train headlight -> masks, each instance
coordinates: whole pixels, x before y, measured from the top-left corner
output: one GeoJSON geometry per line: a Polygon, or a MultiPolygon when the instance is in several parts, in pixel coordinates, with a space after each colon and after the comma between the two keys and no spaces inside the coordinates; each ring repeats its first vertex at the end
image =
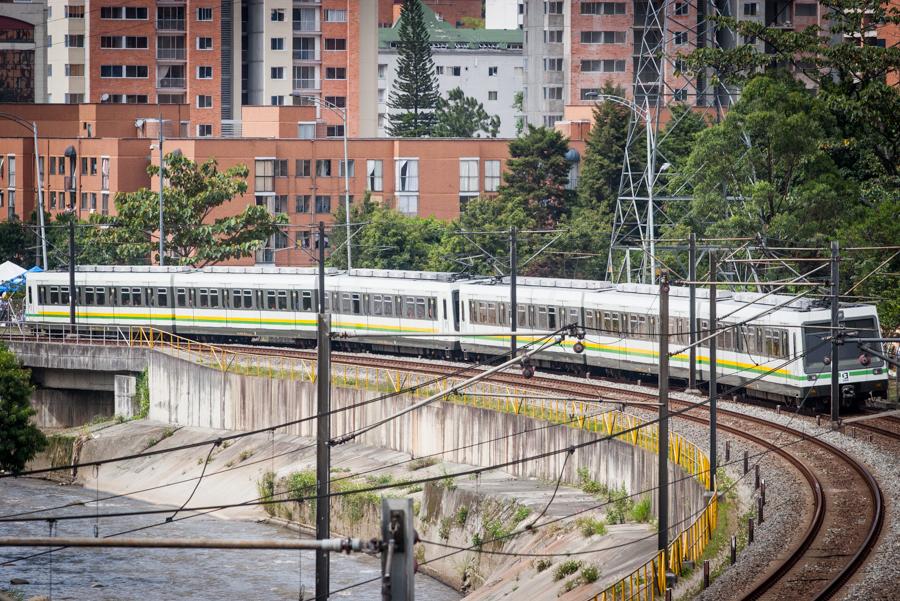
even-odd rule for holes
{"type": "Polygon", "coordinates": [[[831,361],[831,357],[828,355],[826,355],[823,359],[824,366],[825,365],[830,365],[831,361]]]}
{"type": "Polygon", "coordinates": [[[867,366],[871,363],[871,359],[868,354],[863,353],[858,358],[859,363],[863,366],[867,366]]]}
{"type": "Polygon", "coordinates": [[[584,345],[581,341],[577,341],[573,346],[573,351],[578,354],[579,354],[583,353],[585,349],[584,345]]]}

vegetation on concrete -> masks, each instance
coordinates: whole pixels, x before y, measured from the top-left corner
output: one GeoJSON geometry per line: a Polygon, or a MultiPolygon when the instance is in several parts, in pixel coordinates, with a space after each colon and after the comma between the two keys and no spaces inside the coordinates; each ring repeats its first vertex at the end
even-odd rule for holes
{"type": "Polygon", "coordinates": [[[572,559],[574,560],[567,560],[558,565],[553,575],[555,581],[558,581],[577,572],[582,566],[582,561],[572,559]]]}
{"type": "Polygon", "coordinates": [[[148,370],[144,369],[136,378],[135,391],[135,396],[139,409],[138,413],[136,417],[141,419],[148,418],[150,406],[149,381],[148,370]]]}
{"type": "Polygon", "coordinates": [[[0,470],[17,473],[23,470],[26,464],[47,446],[47,437],[29,420],[36,413],[30,403],[33,388],[30,382],[30,371],[22,367],[13,353],[0,345],[0,470]]]}
{"type": "Polygon", "coordinates": [[[399,20],[399,42],[396,78],[388,99],[389,114],[387,131],[390,136],[401,137],[429,137],[433,135],[436,119],[435,111],[439,101],[439,88],[432,53],[429,33],[425,23],[423,8],[419,0],[403,0],[399,20]]]}
{"type": "Polygon", "coordinates": [[[576,519],[576,526],[585,538],[597,535],[601,536],[607,533],[606,521],[590,517],[582,517],[576,519]]]}
{"type": "Polygon", "coordinates": [[[533,563],[535,568],[538,573],[542,572],[552,566],[552,562],[550,559],[542,558],[533,563]]]}

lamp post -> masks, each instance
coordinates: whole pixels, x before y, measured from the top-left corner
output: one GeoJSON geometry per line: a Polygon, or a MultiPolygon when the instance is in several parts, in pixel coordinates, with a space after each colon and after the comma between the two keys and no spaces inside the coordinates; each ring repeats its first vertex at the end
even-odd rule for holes
{"type": "MultiPolygon", "coordinates": [[[[655,225],[654,188],[656,176],[655,155],[656,142],[653,127],[653,122],[648,100],[646,98],[643,108],[632,101],[616,95],[602,94],[595,92],[588,92],[584,96],[594,98],[598,101],[609,101],[628,108],[635,115],[644,122],[646,142],[646,161],[647,177],[646,181],[648,198],[647,221],[648,240],[643,241],[645,257],[645,264],[648,268],[650,285],[655,283],[655,225]]],[[[666,163],[660,171],[668,167],[666,163]]]]}
{"type": "Polygon", "coordinates": [[[315,96],[306,95],[294,92],[292,96],[303,101],[312,102],[319,106],[330,110],[341,118],[343,125],[344,185],[344,200],[346,231],[347,270],[352,270],[352,258],[350,224],[349,173],[348,148],[348,133],[347,110],[332,103],[315,96]]]}
{"type": "Polygon", "coordinates": [[[34,144],[35,166],[35,174],[38,202],[38,213],[40,233],[42,257],[42,268],[46,271],[48,267],[47,250],[45,230],[43,183],[43,174],[41,168],[41,163],[39,154],[37,126],[37,122],[29,122],[15,115],[8,113],[0,112],[0,117],[5,118],[32,130],[34,144]]]}

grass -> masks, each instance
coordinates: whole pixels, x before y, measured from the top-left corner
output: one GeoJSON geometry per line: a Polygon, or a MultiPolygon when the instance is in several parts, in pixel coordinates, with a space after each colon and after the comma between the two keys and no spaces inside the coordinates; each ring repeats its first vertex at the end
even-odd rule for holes
{"type": "Polygon", "coordinates": [[[424,457],[411,460],[408,465],[409,471],[414,471],[429,467],[434,465],[438,463],[438,459],[434,457],[424,457]]]}
{"type": "Polygon", "coordinates": [[[576,519],[576,526],[585,538],[597,535],[605,535],[607,532],[606,524],[603,520],[589,517],[583,517],[576,519]]]}
{"type": "Polygon", "coordinates": [[[440,539],[446,541],[449,539],[450,533],[452,526],[452,520],[449,516],[442,519],[438,532],[440,539]]]}
{"type": "Polygon", "coordinates": [[[600,574],[600,570],[597,566],[592,564],[592,565],[585,566],[582,568],[580,578],[586,583],[591,583],[596,582],[599,578],[600,574]]]}
{"type": "Polygon", "coordinates": [[[442,472],[443,476],[438,482],[439,485],[445,487],[447,490],[452,491],[456,489],[457,487],[454,480],[454,476],[450,475],[445,468],[442,472]]]}
{"type": "Polygon", "coordinates": [[[592,479],[587,467],[579,467],[576,472],[579,486],[586,494],[604,495],[608,494],[608,490],[606,486],[592,479]]]}
{"type": "MultiPolygon", "coordinates": [[[[275,486],[275,476],[274,472],[266,471],[257,483],[257,488],[259,496],[262,501],[270,501],[274,498],[275,486]]],[[[263,504],[263,507],[267,514],[274,516],[276,508],[274,504],[270,503],[263,504]]]]}
{"type": "Polygon", "coordinates": [[[561,580],[577,572],[582,566],[582,562],[577,560],[568,560],[558,565],[554,573],[554,580],[557,581],[561,580]]]}
{"type": "Polygon", "coordinates": [[[467,506],[460,506],[456,513],[455,520],[457,525],[461,527],[464,526],[467,520],[469,509],[467,506]]]}
{"type": "Polygon", "coordinates": [[[238,457],[238,461],[239,463],[245,461],[251,457],[253,456],[254,452],[253,450],[245,450],[240,453],[238,457]]]}
{"type": "Polygon", "coordinates": [[[523,506],[519,506],[516,510],[512,518],[512,521],[517,524],[527,518],[531,513],[531,509],[527,507],[523,506]]]}
{"type": "Polygon", "coordinates": [[[146,369],[136,377],[135,398],[138,404],[139,409],[137,418],[148,418],[150,406],[148,374],[148,370],[146,369]]]}
{"type": "Polygon", "coordinates": [[[649,523],[652,517],[651,510],[651,501],[649,497],[643,497],[638,502],[634,503],[629,511],[628,516],[630,521],[641,523],[649,523]]]}
{"type": "Polygon", "coordinates": [[[552,566],[552,562],[548,559],[541,559],[535,562],[534,566],[537,572],[540,573],[552,566]]]}

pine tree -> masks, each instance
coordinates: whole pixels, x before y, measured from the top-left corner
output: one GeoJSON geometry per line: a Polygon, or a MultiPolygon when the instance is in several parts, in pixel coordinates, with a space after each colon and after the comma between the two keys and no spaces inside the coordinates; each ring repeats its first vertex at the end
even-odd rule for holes
{"type": "Polygon", "coordinates": [[[419,0],[403,0],[399,23],[399,53],[396,79],[387,104],[393,111],[389,116],[388,134],[392,136],[403,137],[424,137],[433,135],[436,118],[435,112],[440,98],[431,49],[429,33],[425,23],[423,9],[419,0]]]}
{"type": "MultiPolygon", "coordinates": [[[[598,208],[604,211],[610,211],[618,193],[619,184],[627,139],[630,110],[626,107],[611,101],[601,101],[596,104],[593,110],[593,124],[586,142],[585,156],[582,165],[582,172],[578,184],[579,204],[586,207],[598,208]]],[[[622,88],[606,83],[601,94],[621,97],[626,94],[622,88]]]]}
{"type": "Polygon", "coordinates": [[[46,447],[47,441],[45,435],[29,420],[36,412],[29,403],[32,389],[29,371],[22,368],[13,354],[4,347],[0,347],[0,470],[19,473],[35,455],[46,447]]]}

